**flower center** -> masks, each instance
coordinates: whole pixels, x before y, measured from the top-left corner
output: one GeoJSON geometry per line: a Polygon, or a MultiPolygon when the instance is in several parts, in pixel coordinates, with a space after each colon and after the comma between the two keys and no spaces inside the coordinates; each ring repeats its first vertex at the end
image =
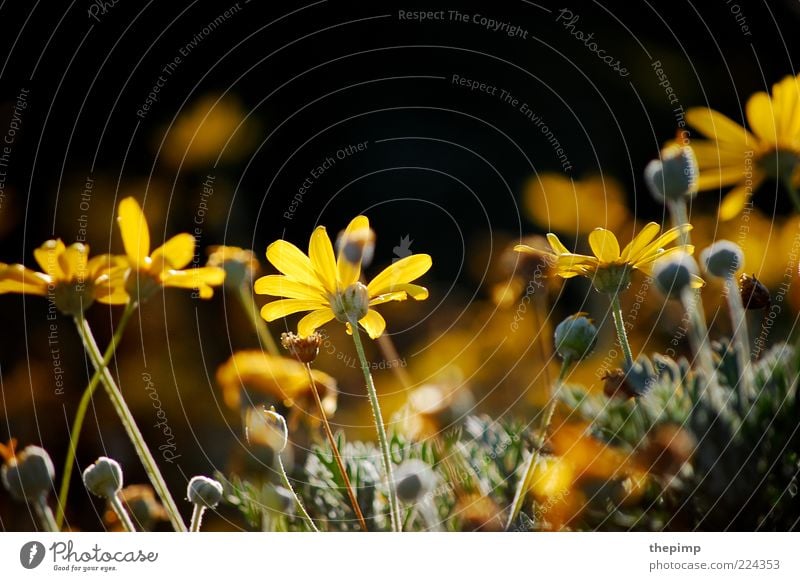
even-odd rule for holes
{"type": "Polygon", "coordinates": [[[369,298],[367,287],[362,283],[356,282],[331,297],[331,307],[338,321],[343,322],[356,322],[363,318],[367,314],[369,307],[369,298]]]}
{"type": "Polygon", "coordinates": [[[81,314],[93,304],[94,300],[94,283],[87,280],[80,281],[66,281],[57,283],[53,291],[53,299],[55,304],[59,311],[66,315],[72,316],[76,316],[81,314]]]}
{"type": "Polygon", "coordinates": [[[597,269],[592,281],[597,291],[608,294],[616,294],[626,290],[631,285],[631,266],[626,263],[622,264],[610,264],[601,266],[597,269]]]}
{"type": "Polygon", "coordinates": [[[782,149],[778,149],[777,151],[771,152],[761,157],[758,161],[760,169],[773,179],[784,182],[790,180],[799,161],[798,156],[795,152],[782,149]]]}
{"type": "Polygon", "coordinates": [[[145,302],[149,298],[154,295],[161,286],[160,282],[154,274],[143,270],[132,270],[127,275],[125,285],[125,289],[129,296],[136,300],[140,304],[145,302]]]}

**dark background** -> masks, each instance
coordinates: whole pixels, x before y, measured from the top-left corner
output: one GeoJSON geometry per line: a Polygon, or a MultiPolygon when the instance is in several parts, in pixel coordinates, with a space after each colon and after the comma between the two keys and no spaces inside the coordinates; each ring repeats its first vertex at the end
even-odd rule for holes
{"type": "MultiPolygon", "coordinates": [[[[798,1],[610,2],[368,2],[281,3],[252,0],[198,44],[171,75],[144,121],[136,115],[163,67],[210,22],[234,4],[227,2],[121,1],[90,19],[91,2],[0,2],[0,135],[5,134],[19,89],[31,89],[21,129],[14,144],[0,220],[0,261],[32,264],[31,249],[55,234],[69,243],[77,233],[80,194],[88,177],[94,179],[88,239],[95,249],[122,250],[111,218],[118,198],[135,194],[152,216],[153,240],[194,228],[204,179],[214,174],[215,187],[200,239],[201,246],[223,243],[252,248],[261,256],[267,243],[283,235],[303,246],[314,224],[324,223],[334,232],[355,214],[365,211],[378,226],[378,262],[385,264],[402,235],[414,239],[412,249],[434,255],[431,283],[468,299],[481,282],[468,274],[473,241],[499,231],[513,238],[536,230],[519,207],[520,187],[535,172],[562,170],[551,144],[521,113],[499,99],[450,84],[453,73],[506,88],[543,117],[566,152],[575,178],[598,172],[621,180],[636,217],[662,219],[662,209],[646,195],[640,171],[676,129],[672,108],[650,65],[660,59],[683,108],[707,104],[741,122],[745,98],[793,72],[800,12],[798,1]],[[209,94],[235,99],[247,115],[241,130],[245,146],[220,161],[181,166],[167,159],[158,146],[170,123],[198,99],[209,94]],[[398,10],[456,9],[514,23],[528,30],[528,39],[512,38],[471,23],[398,21],[398,10]],[[283,216],[290,201],[312,168],[347,144],[369,141],[366,151],[339,162],[313,185],[290,221],[283,216]],[[592,33],[600,46],[627,66],[631,76],[622,79],[555,21],[562,6],[581,16],[575,28],[592,33]],[[734,13],[738,9],[752,35],[744,35],[734,13]]],[[[213,385],[214,368],[234,349],[253,345],[247,329],[236,331],[236,314],[219,302],[201,305],[176,291],[148,306],[142,317],[148,330],[147,363],[129,363],[131,391],[138,388],[135,375],[145,367],[155,375],[183,450],[181,468],[164,467],[176,491],[189,475],[225,466],[237,427],[220,423],[213,385]],[[217,428],[207,428],[194,410],[210,410],[217,428]],[[196,375],[179,381],[171,371],[184,364],[196,375]]],[[[3,295],[0,299],[0,364],[3,380],[1,440],[13,435],[25,443],[45,443],[59,466],[66,446],[67,426],[87,373],[70,321],[59,322],[68,385],[64,395],[54,395],[42,300],[3,295]]],[[[102,439],[92,418],[78,459],[84,464],[105,451],[128,462],[131,482],[143,479],[120,431],[102,418],[111,411],[98,401],[102,439]]],[[[0,530],[31,529],[30,517],[0,497],[0,530]]],[[[756,199],[767,215],[786,212],[788,206],[768,192],[756,199]]],[[[98,307],[92,316],[102,342],[108,339],[109,312],[98,307]]],[[[76,507],[90,501],[76,483],[71,494],[76,507]]],[[[131,328],[126,349],[138,357],[136,332],[131,328]]],[[[709,194],[696,202],[714,209],[720,197],[709,194]]],[[[74,525],[96,529],[95,515],[77,520],[74,525]]]]}

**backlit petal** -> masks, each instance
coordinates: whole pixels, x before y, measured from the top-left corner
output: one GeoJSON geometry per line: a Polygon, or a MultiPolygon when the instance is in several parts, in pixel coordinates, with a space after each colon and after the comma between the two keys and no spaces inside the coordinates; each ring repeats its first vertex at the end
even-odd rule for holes
{"type": "Polygon", "coordinates": [[[35,260],[39,265],[43,272],[55,280],[59,280],[64,278],[64,274],[59,261],[59,257],[65,250],[65,246],[61,240],[49,240],[33,251],[35,260]]]}
{"type": "Polygon", "coordinates": [[[261,310],[261,316],[268,322],[299,312],[322,310],[330,307],[321,301],[294,299],[284,299],[271,302],[263,306],[261,310]]]}
{"type": "Polygon", "coordinates": [[[406,292],[402,291],[395,291],[376,296],[370,300],[369,305],[372,306],[379,305],[387,302],[396,301],[402,301],[406,300],[408,296],[406,292]]]}
{"type": "Polygon", "coordinates": [[[371,281],[368,286],[368,292],[370,297],[394,291],[396,286],[405,284],[413,281],[426,273],[430,268],[432,264],[432,260],[430,256],[426,254],[415,254],[399,260],[386,268],[371,281]]]}
{"type": "Polygon", "coordinates": [[[8,292],[38,295],[45,295],[47,292],[49,279],[46,275],[35,272],[19,264],[5,266],[0,272],[0,294],[8,292]]]}
{"type": "Polygon", "coordinates": [[[739,215],[746,206],[749,196],[753,190],[752,186],[741,185],[732,189],[726,194],[721,203],[719,209],[719,218],[724,221],[730,220],[739,215]]]}
{"type": "Polygon", "coordinates": [[[309,244],[309,257],[313,267],[326,290],[330,293],[335,293],[337,290],[337,266],[331,241],[327,234],[325,227],[319,226],[313,231],[309,244]]]}
{"type": "Polygon", "coordinates": [[[137,201],[132,197],[127,197],[120,202],[118,210],[118,221],[126,254],[133,264],[142,264],[149,254],[150,246],[149,229],[144,215],[137,201]]]}
{"type": "Polygon", "coordinates": [[[622,260],[627,261],[635,260],[638,255],[649,245],[650,245],[659,233],[661,229],[660,225],[654,222],[648,222],[624,249],[621,254],[622,260]]]}
{"type": "Polygon", "coordinates": [[[773,108],[773,104],[769,96],[766,92],[757,92],[748,99],[746,106],[746,112],[749,125],[753,132],[762,140],[772,144],[777,143],[779,137],[777,132],[776,121],[775,117],[776,113],[773,108]]]}
{"type": "Polygon", "coordinates": [[[359,320],[360,325],[366,330],[371,339],[375,339],[381,336],[385,330],[386,324],[385,320],[377,311],[370,309],[365,317],[359,320]]]}
{"type": "MultiPolygon", "coordinates": [[[[340,250],[337,260],[338,278],[343,288],[357,282],[360,276],[361,266],[361,262],[355,263],[351,262],[344,257],[340,250]]],[[[350,237],[356,236],[359,230],[370,230],[369,221],[366,216],[359,215],[350,222],[344,232],[342,240],[346,240],[350,237]]]]}
{"type": "Polygon", "coordinates": [[[294,245],[284,240],[277,240],[268,246],[266,256],[270,263],[282,273],[300,282],[316,287],[322,288],[319,280],[312,266],[311,261],[301,250],[294,245]]]}
{"type": "Polygon", "coordinates": [[[602,228],[598,228],[589,233],[589,243],[592,250],[596,257],[602,262],[610,263],[620,259],[620,250],[618,242],[614,234],[608,230],[602,228]]]}
{"type": "Polygon", "coordinates": [[[87,270],[89,247],[81,243],[74,243],[65,249],[65,251],[58,257],[61,268],[64,274],[64,278],[68,280],[78,279],[82,280],[86,278],[88,274],[87,270]]]}
{"type": "Polygon", "coordinates": [[[326,308],[313,311],[304,316],[298,323],[298,334],[302,337],[307,337],[316,331],[320,327],[333,319],[335,315],[330,308],[326,308]]]}
{"type": "Polygon", "coordinates": [[[741,146],[754,145],[755,141],[752,135],[743,127],[723,114],[707,108],[698,107],[689,109],[686,113],[686,121],[705,136],[730,146],[741,146]]]}
{"type": "Polygon", "coordinates": [[[559,239],[556,235],[552,233],[547,233],[546,237],[551,247],[555,253],[560,254],[570,253],[570,252],[559,239]]]}
{"type": "Polygon", "coordinates": [[[194,257],[195,247],[195,237],[187,233],[183,233],[170,238],[165,244],[154,250],[151,257],[155,266],[158,270],[167,269],[183,269],[191,262],[194,257]]]}
{"type": "Polygon", "coordinates": [[[324,300],[324,295],[318,287],[313,287],[282,275],[267,275],[256,280],[254,286],[254,292],[257,294],[299,299],[324,300]]]}

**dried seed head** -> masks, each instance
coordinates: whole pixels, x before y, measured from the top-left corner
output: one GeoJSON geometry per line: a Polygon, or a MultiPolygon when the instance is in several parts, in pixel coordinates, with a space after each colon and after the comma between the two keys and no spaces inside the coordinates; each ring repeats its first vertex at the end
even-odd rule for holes
{"type": "Polygon", "coordinates": [[[281,343],[284,348],[288,350],[290,354],[302,363],[310,363],[314,361],[318,355],[320,346],[322,343],[322,338],[320,334],[315,332],[307,337],[301,337],[294,333],[289,332],[281,334],[281,343]]]}
{"type": "Polygon", "coordinates": [[[53,486],[53,480],[55,473],[54,467],[51,459],[45,450],[36,446],[27,446],[22,452],[12,455],[6,461],[2,468],[2,480],[5,487],[16,500],[28,502],[37,500],[47,495],[53,486]]]}
{"type": "Polygon", "coordinates": [[[203,476],[195,476],[190,481],[187,488],[187,498],[192,503],[207,508],[215,508],[222,498],[223,494],[223,488],[221,483],[213,479],[203,476]]]}
{"type": "Polygon", "coordinates": [[[652,433],[648,437],[647,444],[643,451],[643,459],[646,463],[646,467],[650,472],[664,476],[673,476],[679,473],[683,465],[691,458],[696,446],[696,442],[692,435],[680,426],[673,424],[663,424],[654,428],[652,433]]]}
{"type": "Polygon", "coordinates": [[[602,378],[604,381],[604,393],[608,398],[617,397],[623,399],[628,399],[642,397],[650,390],[655,379],[655,372],[649,360],[645,359],[641,359],[634,362],[632,366],[626,370],[620,368],[616,368],[606,372],[602,378]]]}
{"type": "Polygon", "coordinates": [[[748,275],[743,273],[739,278],[741,296],[743,304],[746,309],[756,310],[768,307],[771,303],[771,298],[770,293],[766,286],[757,279],[755,275],[748,275]]]}

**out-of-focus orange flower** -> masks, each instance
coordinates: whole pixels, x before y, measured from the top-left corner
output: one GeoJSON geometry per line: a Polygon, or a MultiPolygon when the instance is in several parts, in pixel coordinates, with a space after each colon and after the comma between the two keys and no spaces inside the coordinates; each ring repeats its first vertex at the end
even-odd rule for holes
{"type": "Polygon", "coordinates": [[[552,173],[545,173],[529,179],[524,190],[524,204],[530,218],[541,227],[561,233],[568,237],[580,234],[586,234],[599,227],[615,230],[624,223],[628,216],[624,193],[618,182],[612,178],[601,176],[591,176],[581,180],[572,180],[560,174],[552,173]]]}
{"type": "Polygon", "coordinates": [[[171,165],[192,167],[213,162],[219,157],[235,158],[241,154],[251,140],[246,128],[242,124],[246,114],[240,103],[232,98],[219,98],[215,95],[207,95],[197,101],[180,115],[168,132],[163,149],[165,158],[171,165]]]}
{"type": "MultiPolygon", "coordinates": [[[[265,396],[272,403],[280,403],[287,407],[299,405],[311,404],[312,392],[305,365],[291,358],[270,355],[259,350],[246,350],[235,353],[217,369],[217,381],[222,390],[225,403],[232,409],[239,409],[241,404],[241,393],[242,389],[265,396]]],[[[326,414],[333,415],[336,410],[337,397],[336,382],[334,378],[324,372],[314,369],[312,373],[321,397],[326,414]]]]}

